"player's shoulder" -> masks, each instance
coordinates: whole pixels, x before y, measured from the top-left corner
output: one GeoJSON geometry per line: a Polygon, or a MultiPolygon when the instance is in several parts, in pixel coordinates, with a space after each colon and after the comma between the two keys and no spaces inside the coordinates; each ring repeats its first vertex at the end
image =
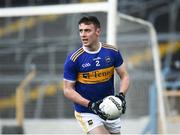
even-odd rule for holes
{"type": "Polygon", "coordinates": [[[84,51],[83,47],[80,47],[76,49],[69,54],[69,59],[73,61],[74,63],[80,55],[84,53],[84,51]]]}
{"type": "Polygon", "coordinates": [[[102,43],[102,48],[108,49],[111,50],[118,52],[118,49],[114,46],[106,43],[102,43]]]}

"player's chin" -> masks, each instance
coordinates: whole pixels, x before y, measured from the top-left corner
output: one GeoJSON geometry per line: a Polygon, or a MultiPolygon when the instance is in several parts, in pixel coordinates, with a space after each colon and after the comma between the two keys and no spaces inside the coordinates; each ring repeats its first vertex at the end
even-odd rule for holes
{"type": "Polygon", "coordinates": [[[83,42],[83,44],[85,47],[89,47],[89,43],[87,42],[83,42]]]}

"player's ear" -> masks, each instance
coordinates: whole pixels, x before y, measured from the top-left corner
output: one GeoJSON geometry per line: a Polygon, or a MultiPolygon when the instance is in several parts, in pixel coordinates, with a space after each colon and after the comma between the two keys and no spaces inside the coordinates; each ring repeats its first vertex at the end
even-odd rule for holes
{"type": "Polygon", "coordinates": [[[96,34],[99,36],[101,33],[101,29],[99,28],[96,29],[96,34]]]}

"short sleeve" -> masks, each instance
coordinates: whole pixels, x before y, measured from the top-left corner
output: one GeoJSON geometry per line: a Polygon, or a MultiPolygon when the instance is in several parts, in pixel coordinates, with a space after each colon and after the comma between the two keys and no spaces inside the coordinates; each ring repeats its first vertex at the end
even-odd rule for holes
{"type": "Polygon", "coordinates": [[[68,56],[64,64],[64,78],[65,80],[76,81],[77,72],[76,69],[75,63],[71,60],[70,59],[68,56]]]}
{"type": "Polygon", "coordinates": [[[119,50],[118,50],[115,55],[115,65],[114,63],[115,68],[119,67],[119,65],[120,67],[123,62],[123,59],[121,54],[119,50]]]}

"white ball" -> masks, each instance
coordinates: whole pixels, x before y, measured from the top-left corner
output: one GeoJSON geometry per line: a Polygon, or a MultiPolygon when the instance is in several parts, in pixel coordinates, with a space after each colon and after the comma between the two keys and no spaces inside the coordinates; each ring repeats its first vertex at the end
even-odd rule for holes
{"type": "Polygon", "coordinates": [[[120,117],[122,113],[122,101],[117,97],[113,96],[109,96],[105,98],[104,97],[103,101],[99,106],[99,107],[101,110],[101,111],[105,112],[108,116],[107,120],[108,118],[108,120],[112,120],[116,119],[120,117]]]}

